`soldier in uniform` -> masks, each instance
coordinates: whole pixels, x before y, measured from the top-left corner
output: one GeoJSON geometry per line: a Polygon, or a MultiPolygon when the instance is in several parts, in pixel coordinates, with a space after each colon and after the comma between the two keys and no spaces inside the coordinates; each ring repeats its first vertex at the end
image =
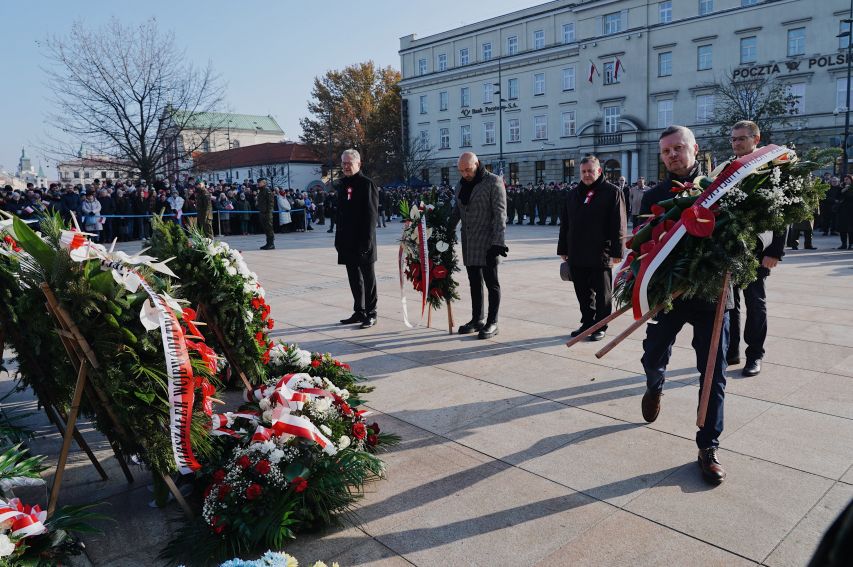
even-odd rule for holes
{"type": "Polygon", "coordinates": [[[257,183],[257,190],[256,205],[259,212],[259,219],[261,228],[265,234],[266,238],[266,244],[259,249],[263,250],[270,250],[275,249],[274,241],[273,218],[273,212],[275,199],[270,189],[266,178],[260,178],[257,183]]]}
{"type": "Polygon", "coordinates": [[[213,238],[213,232],[212,221],[213,217],[212,210],[212,204],[210,194],[203,181],[199,180],[195,186],[195,197],[197,216],[197,224],[203,235],[209,238],[213,238]]]}
{"type": "Polygon", "coordinates": [[[527,203],[527,196],[522,186],[517,189],[516,196],[516,208],[518,216],[518,219],[516,224],[521,225],[523,224],[527,203]]]}
{"type": "Polygon", "coordinates": [[[507,189],[507,225],[512,224],[515,216],[515,205],[516,193],[514,188],[507,189]]]}
{"type": "Polygon", "coordinates": [[[528,221],[528,225],[535,225],[536,212],[538,196],[535,189],[531,187],[526,191],[527,195],[527,205],[528,221]]]}

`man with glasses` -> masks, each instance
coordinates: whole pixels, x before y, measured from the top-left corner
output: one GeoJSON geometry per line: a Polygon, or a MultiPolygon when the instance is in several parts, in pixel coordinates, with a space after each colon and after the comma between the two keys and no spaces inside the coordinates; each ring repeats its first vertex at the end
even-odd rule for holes
{"type": "MultiPolygon", "coordinates": [[[[759,235],[759,239],[756,245],[756,255],[760,264],[757,270],[757,279],[743,289],[746,317],[743,337],[747,345],[746,352],[746,361],[741,375],[749,377],[759,375],[764,352],[764,344],[767,333],[767,316],[765,280],[784,255],[786,236],[784,231],[780,233],[759,235]]],[[[738,122],[732,127],[730,142],[736,159],[754,152],[760,141],[760,131],[758,125],[750,121],[744,120],[738,122]]],[[[731,365],[740,364],[740,301],[741,289],[734,287],[734,308],[730,312],[730,336],[726,362],[731,365]]],[[[725,162],[718,170],[728,164],[725,162]]]]}
{"type": "Polygon", "coordinates": [[[335,247],[338,253],[338,263],[346,266],[350,287],[354,300],[353,315],[340,321],[341,324],[353,324],[360,323],[363,329],[369,328],[377,324],[377,285],[375,276],[374,265],[377,260],[377,249],[375,228],[377,223],[379,194],[376,185],[361,172],[360,154],[355,149],[348,149],[340,156],[344,176],[337,183],[337,230],[335,234],[335,247]]]}

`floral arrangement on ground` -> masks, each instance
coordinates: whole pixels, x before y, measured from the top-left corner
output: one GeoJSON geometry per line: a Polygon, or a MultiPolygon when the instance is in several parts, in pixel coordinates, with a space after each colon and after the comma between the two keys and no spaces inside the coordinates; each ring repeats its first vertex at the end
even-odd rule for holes
{"type": "Polygon", "coordinates": [[[687,184],[674,184],[672,199],[653,205],[651,217],[634,231],[634,235],[625,243],[630,253],[616,277],[614,295],[619,305],[631,305],[638,276],[643,265],[678,221],[682,220],[687,233],[658,268],[648,285],[649,305],[670,305],[673,292],[682,291],[685,298],[697,298],[713,302],[719,298],[724,275],[730,271],[734,285],[743,287],[755,280],[758,263],[755,252],[761,234],[768,231],[783,231],[791,224],[810,219],[826,189],[826,185],[811,173],[825,165],[818,161],[798,159],[795,151],[790,149],[780,157],[754,171],[709,208],[698,207],[695,202],[714,180],[709,177],[700,177],[687,184]]]}
{"type": "Polygon", "coordinates": [[[400,252],[401,262],[401,286],[403,277],[413,285],[414,289],[420,292],[432,309],[440,309],[445,302],[458,300],[458,284],[453,274],[460,270],[456,250],[457,237],[455,232],[448,227],[452,209],[451,203],[440,201],[435,190],[421,201],[418,206],[411,206],[404,199],[400,204],[400,213],[406,221],[402,232],[400,252]]]}

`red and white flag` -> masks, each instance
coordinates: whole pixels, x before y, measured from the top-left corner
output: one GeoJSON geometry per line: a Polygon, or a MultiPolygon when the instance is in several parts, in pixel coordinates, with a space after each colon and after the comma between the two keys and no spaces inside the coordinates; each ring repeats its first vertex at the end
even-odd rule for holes
{"type": "Polygon", "coordinates": [[[615,60],[614,67],[614,71],[613,75],[614,77],[614,81],[618,81],[620,75],[624,69],[624,68],[621,61],[618,57],[615,60]]]}
{"type": "Polygon", "coordinates": [[[591,59],[590,62],[588,76],[588,82],[593,83],[594,74],[595,75],[599,75],[597,68],[591,59]]]}

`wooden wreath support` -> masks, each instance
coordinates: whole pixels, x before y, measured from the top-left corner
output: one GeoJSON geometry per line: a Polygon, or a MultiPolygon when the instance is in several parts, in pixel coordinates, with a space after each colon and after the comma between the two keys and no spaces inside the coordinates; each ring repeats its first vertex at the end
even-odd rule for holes
{"type": "Polygon", "coordinates": [[[223,332],[212,312],[205,304],[200,303],[198,307],[198,314],[213,332],[225,357],[232,369],[240,378],[248,391],[252,391],[253,388],[247,376],[238,363],[232,349],[226,340],[223,332]]]}
{"type": "MultiPolygon", "coordinates": [[[[103,409],[121,439],[130,439],[128,433],[112,409],[110,401],[101,389],[92,380],[87,380],[90,370],[97,371],[100,367],[97,359],[88,342],[63,306],[59,302],[47,282],[39,285],[47,299],[46,306],[54,320],[57,332],[66,350],[70,362],[77,370],[77,379],[63,438],[63,442],[50,495],[47,513],[49,517],[53,515],[57,504],[63,475],[65,470],[72,437],[75,430],[81,402],[84,391],[92,401],[98,400],[96,406],[103,409]]],[[[183,496],[168,475],[159,473],[175,499],[189,517],[193,516],[192,511],[183,496]]],[[[133,481],[130,471],[121,455],[120,447],[112,435],[106,435],[129,482],[133,481]]]]}
{"type": "MultiPolygon", "coordinates": [[[[662,302],[633,323],[625,330],[599,351],[595,353],[596,358],[602,358],[632,334],[650,319],[652,318],[665,308],[666,304],[662,302]]],[[[677,291],[671,295],[670,301],[674,301],[684,293],[683,291],[677,291]]]]}
{"type": "Polygon", "coordinates": [[[726,311],[725,307],[728,295],[728,291],[731,273],[727,272],[724,277],[723,284],[720,296],[716,309],[709,349],[701,392],[699,405],[697,411],[697,420],[696,424],[700,428],[704,427],[705,423],[716,364],[717,353],[719,346],[721,335],[724,316],[726,311]]]}

